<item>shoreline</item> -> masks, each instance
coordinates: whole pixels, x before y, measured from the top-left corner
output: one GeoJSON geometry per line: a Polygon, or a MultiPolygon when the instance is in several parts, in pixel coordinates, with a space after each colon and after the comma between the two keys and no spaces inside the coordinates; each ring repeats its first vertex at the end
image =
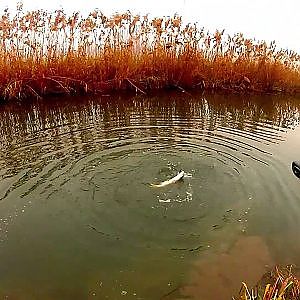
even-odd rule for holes
{"type": "MultiPolygon", "coordinates": [[[[269,96],[296,96],[300,95],[300,88],[295,88],[281,89],[276,87],[264,89],[255,88],[245,84],[245,79],[238,84],[226,85],[222,84],[220,85],[212,83],[207,84],[203,79],[200,88],[198,83],[194,86],[188,86],[184,85],[167,83],[164,85],[158,82],[159,87],[150,87],[146,85],[147,79],[144,79],[138,82],[131,79],[127,79],[118,80],[118,86],[111,82],[96,82],[92,84],[105,88],[99,89],[90,87],[82,80],[69,78],[65,77],[57,78],[59,76],[54,76],[53,78],[49,77],[46,78],[21,80],[9,84],[12,86],[19,86],[19,90],[17,94],[11,95],[4,93],[0,94],[0,103],[6,103],[15,100],[20,101],[32,99],[50,99],[54,97],[68,97],[89,96],[112,97],[125,95],[128,96],[136,96],[138,95],[151,96],[159,94],[178,93],[192,97],[196,94],[202,93],[203,95],[222,94],[226,95],[269,96]],[[36,85],[43,85],[42,91],[37,89],[36,85]],[[48,80],[49,85],[45,84],[48,80]]],[[[0,87],[0,91],[5,91],[10,87],[0,87]]]]}

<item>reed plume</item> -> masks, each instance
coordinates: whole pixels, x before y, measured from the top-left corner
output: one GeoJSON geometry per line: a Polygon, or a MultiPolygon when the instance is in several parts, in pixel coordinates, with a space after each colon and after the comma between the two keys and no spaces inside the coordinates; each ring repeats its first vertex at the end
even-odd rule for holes
{"type": "Polygon", "coordinates": [[[268,43],[245,38],[240,32],[230,37],[224,30],[211,33],[193,23],[184,24],[180,15],[151,19],[147,16],[133,15],[129,11],[108,17],[98,10],[93,11],[85,18],[78,12],[68,15],[62,10],[51,12],[41,10],[26,12],[19,4],[16,14],[12,15],[8,10],[3,11],[0,21],[0,99],[20,99],[55,94],[102,93],[120,90],[135,90],[142,93],[155,89],[168,88],[177,88],[183,91],[193,88],[205,90],[226,90],[232,92],[300,92],[300,55],[296,52],[277,48],[274,42],[268,43]]]}

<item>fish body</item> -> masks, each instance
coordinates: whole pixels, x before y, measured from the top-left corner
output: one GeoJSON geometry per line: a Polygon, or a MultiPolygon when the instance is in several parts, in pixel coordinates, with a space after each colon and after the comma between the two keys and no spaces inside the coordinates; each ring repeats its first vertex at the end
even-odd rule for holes
{"type": "Polygon", "coordinates": [[[184,171],[180,171],[177,175],[170,179],[166,181],[164,181],[158,184],[151,184],[151,186],[156,187],[163,187],[176,182],[180,180],[184,177],[184,171]]]}

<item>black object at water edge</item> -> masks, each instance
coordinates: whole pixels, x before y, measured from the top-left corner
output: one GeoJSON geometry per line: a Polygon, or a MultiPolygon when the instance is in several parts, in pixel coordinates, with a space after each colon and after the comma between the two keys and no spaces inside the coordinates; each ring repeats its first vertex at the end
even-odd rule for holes
{"type": "Polygon", "coordinates": [[[292,164],[292,170],[295,176],[299,178],[300,180],[300,161],[293,161],[292,164]]]}

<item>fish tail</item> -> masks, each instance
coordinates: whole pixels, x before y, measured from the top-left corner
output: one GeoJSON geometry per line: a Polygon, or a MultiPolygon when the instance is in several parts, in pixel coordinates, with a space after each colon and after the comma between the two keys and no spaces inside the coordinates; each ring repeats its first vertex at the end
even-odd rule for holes
{"type": "Polygon", "coordinates": [[[152,187],[156,187],[157,188],[162,186],[159,184],[152,184],[151,182],[150,186],[152,187]]]}

